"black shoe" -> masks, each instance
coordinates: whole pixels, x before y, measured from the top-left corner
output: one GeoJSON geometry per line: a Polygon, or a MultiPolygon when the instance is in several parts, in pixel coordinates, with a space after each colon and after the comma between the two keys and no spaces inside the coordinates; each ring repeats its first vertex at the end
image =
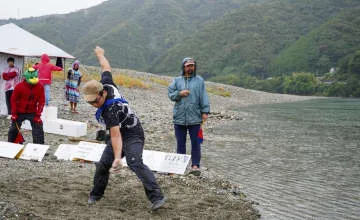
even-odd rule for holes
{"type": "Polygon", "coordinates": [[[166,199],[164,196],[163,198],[159,200],[154,202],[151,207],[151,210],[154,211],[160,208],[165,204],[166,200],[166,199]]]}
{"type": "Polygon", "coordinates": [[[190,172],[188,173],[193,175],[196,176],[200,176],[201,174],[200,168],[191,168],[190,172]]]}
{"type": "Polygon", "coordinates": [[[88,205],[94,205],[95,203],[101,199],[101,196],[100,198],[98,197],[93,196],[89,196],[88,203],[88,205]]]}

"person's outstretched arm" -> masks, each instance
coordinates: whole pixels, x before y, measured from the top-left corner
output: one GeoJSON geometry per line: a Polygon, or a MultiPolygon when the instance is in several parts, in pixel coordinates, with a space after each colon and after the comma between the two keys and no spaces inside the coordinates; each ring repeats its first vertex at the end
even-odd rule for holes
{"type": "Polygon", "coordinates": [[[98,46],[96,46],[95,50],[94,48],[95,55],[96,55],[98,60],[101,67],[102,72],[107,72],[105,71],[111,72],[111,67],[109,62],[104,55],[104,49],[98,46]]]}
{"type": "Polygon", "coordinates": [[[116,84],[113,81],[111,70],[111,66],[110,66],[109,62],[104,55],[105,50],[98,46],[96,46],[96,47],[94,50],[96,56],[97,56],[99,63],[101,67],[101,78],[100,82],[103,84],[107,84],[114,85],[116,88],[116,84]]]}

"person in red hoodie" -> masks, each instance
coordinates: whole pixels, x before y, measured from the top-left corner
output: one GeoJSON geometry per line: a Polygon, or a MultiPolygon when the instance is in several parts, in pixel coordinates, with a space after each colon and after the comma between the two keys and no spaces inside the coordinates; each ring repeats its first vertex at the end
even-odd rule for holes
{"type": "Polygon", "coordinates": [[[45,101],[44,87],[39,83],[38,73],[34,68],[29,68],[24,74],[25,78],[23,81],[16,85],[11,98],[11,105],[12,110],[11,123],[8,134],[8,142],[15,142],[17,136],[21,125],[24,120],[29,120],[31,124],[32,128],[33,143],[40,144],[44,144],[44,137],[43,124],[41,118],[40,119],[42,113],[45,101]]]}
{"type": "Polygon", "coordinates": [[[15,60],[14,59],[13,57],[9,57],[7,60],[8,66],[1,75],[4,80],[6,81],[5,84],[5,89],[6,101],[8,113],[9,116],[11,113],[11,97],[14,89],[16,85],[19,81],[19,78],[20,72],[19,68],[14,65],[15,60]]]}
{"type": "Polygon", "coordinates": [[[50,63],[50,59],[48,55],[44,53],[41,57],[41,63],[37,64],[32,67],[37,70],[38,70],[39,79],[39,83],[44,86],[45,94],[45,103],[47,107],[49,105],[50,97],[50,88],[52,81],[52,72],[55,71],[60,71],[64,70],[60,67],[58,67],[50,63]]]}

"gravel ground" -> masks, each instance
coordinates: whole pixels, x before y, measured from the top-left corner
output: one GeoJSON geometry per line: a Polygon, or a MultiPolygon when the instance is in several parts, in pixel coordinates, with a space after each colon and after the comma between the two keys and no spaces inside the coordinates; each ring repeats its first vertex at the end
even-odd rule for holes
{"type": "MultiPolygon", "coordinates": [[[[196,177],[189,175],[176,175],[156,174],[157,180],[168,200],[164,208],[154,212],[149,211],[150,205],[145,196],[142,185],[133,173],[125,168],[119,175],[111,176],[104,198],[94,206],[88,206],[86,202],[92,185],[92,178],[96,167],[90,163],[59,161],[53,155],[59,144],[66,143],[73,143],[67,137],[45,133],[45,141],[50,147],[42,163],[20,160],[0,159],[0,219],[189,219],[256,219],[260,217],[260,213],[251,205],[255,202],[249,200],[241,191],[241,183],[232,183],[213,171],[207,164],[203,164],[201,177],[196,177]]],[[[145,149],[171,152],[175,152],[175,140],[172,122],[172,109],[173,103],[167,98],[167,87],[154,82],[154,78],[171,82],[171,77],[162,76],[126,70],[120,71],[141,79],[152,86],[148,89],[120,88],[139,117],[145,130],[146,140],[145,149]]],[[[223,90],[231,93],[231,97],[226,97],[210,94],[211,113],[205,128],[207,132],[204,140],[206,144],[206,135],[212,136],[212,129],[234,120],[241,120],[247,116],[233,110],[241,107],[260,104],[301,101],[315,97],[308,97],[274,94],[256,91],[220,84],[208,82],[207,87],[223,90]]],[[[88,126],[88,134],[84,138],[90,140],[94,139],[96,130],[100,129],[94,118],[95,109],[81,100],[78,108],[79,114],[74,114],[69,111],[69,106],[64,99],[63,82],[54,82],[52,86],[52,95],[51,106],[58,106],[58,118],[86,122],[88,126]]],[[[0,140],[6,141],[9,122],[4,116],[0,118],[1,132],[0,140]]],[[[31,132],[25,131],[25,139],[31,143],[31,132]]]]}

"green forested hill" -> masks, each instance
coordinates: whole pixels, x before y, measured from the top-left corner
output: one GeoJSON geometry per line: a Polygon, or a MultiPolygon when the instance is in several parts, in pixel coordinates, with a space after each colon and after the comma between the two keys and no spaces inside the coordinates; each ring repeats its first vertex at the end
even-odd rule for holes
{"type": "MultiPolygon", "coordinates": [[[[292,1],[278,0],[267,3],[255,4],[248,7],[239,9],[232,13],[226,15],[215,22],[208,25],[193,36],[172,48],[155,62],[150,70],[154,72],[174,73],[174,66],[179,66],[179,60],[186,55],[195,57],[199,62],[199,72],[207,72],[206,77],[215,77],[221,75],[232,73],[238,74],[245,73],[260,77],[269,76],[277,74],[276,69],[270,69],[270,64],[277,55],[297,41],[300,37],[304,36],[344,10],[360,5],[359,1],[343,1],[323,0],[301,1],[292,1]]],[[[291,63],[288,63],[289,69],[289,73],[291,73],[291,63]]],[[[341,35],[337,36],[341,39],[341,35]]],[[[297,53],[295,50],[293,55],[297,53]]]]}
{"type": "Polygon", "coordinates": [[[355,9],[353,10],[347,10],[320,26],[301,38],[289,47],[282,51],[271,63],[271,72],[278,73],[286,73],[294,71],[305,71],[319,74],[328,72],[330,68],[340,66],[339,62],[345,58],[345,57],[354,53],[358,50],[360,50],[360,9],[355,9]]]}
{"type": "MultiPolygon", "coordinates": [[[[134,69],[162,74],[174,75],[179,73],[181,60],[188,55],[198,60],[198,71],[205,79],[269,91],[284,92],[292,92],[290,83],[283,85],[285,78],[261,82],[256,80],[285,75],[289,76],[294,72],[308,72],[319,75],[326,73],[332,67],[339,67],[342,77],[333,77],[341,88],[345,88],[347,79],[358,80],[357,75],[354,79],[347,75],[357,71],[360,58],[359,39],[359,20],[360,0],[185,0],[109,0],[97,6],[64,15],[55,15],[17,20],[0,20],[0,24],[13,22],[35,34],[75,55],[85,64],[96,65],[92,51],[96,44],[105,48],[111,63],[115,67],[134,69]]],[[[318,90],[313,88],[308,94],[318,90]]],[[[329,92],[326,94],[335,94],[338,92],[329,92]]]]}
{"type": "Polygon", "coordinates": [[[91,55],[94,45],[100,45],[104,47],[109,55],[112,65],[124,68],[129,68],[141,70],[147,70],[151,63],[170,48],[179,43],[184,39],[191,36],[201,28],[208,23],[239,7],[243,7],[247,4],[254,2],[260,2],[265,0],[225,0],[221,1],[209,0],[111,0],[94,7],[65,15],[46,16],[37,18],[24,19],[13,22],[38,35],[48,41],[72,53],[82,61],[87,64],[94,64],[94,57],[91,55]]]}

